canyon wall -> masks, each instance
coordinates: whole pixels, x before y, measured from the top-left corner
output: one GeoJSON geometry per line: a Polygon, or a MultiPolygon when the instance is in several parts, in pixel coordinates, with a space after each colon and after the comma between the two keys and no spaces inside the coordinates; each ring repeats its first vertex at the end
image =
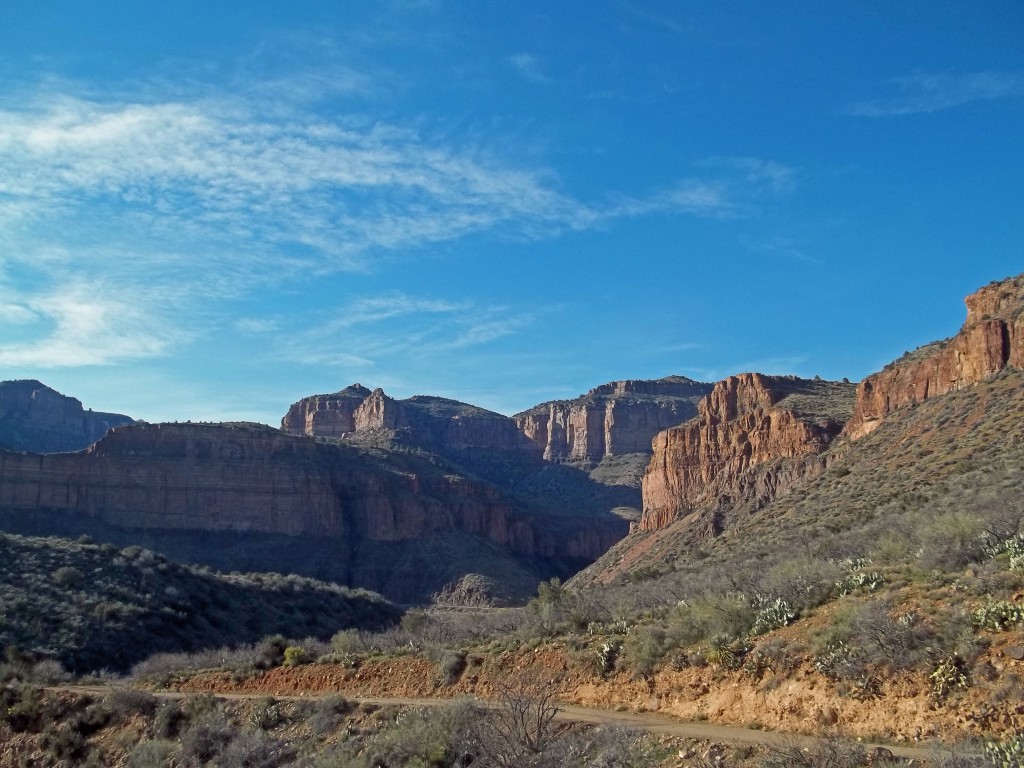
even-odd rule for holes
{"type": "Polygon", "coordinates": [[[0,444],[10,450],[49,453],[81,450],[99,439],[115,426],[132,423],[132,419],[121,414],[103,413],[85,410],[80,400],[65,396],[35,380],[0,381],[0,444]]]}
{"type": "Polygon", "coordinates": [[[404,430],[422,443],[439,450],[460,450],[478,448],[509,450],[530,450],[531,444],[520,435],[514,423],[508,417],[471,405],[440,397],[420,396],[399,400],[389,397],[379,388],[372,391],[358,383],[334,394],[309,396],[293,404],[282,420],[281,430],[290,434],[340,438],[375,429],[404,430]]]}
{"type": "MultiPolygon", "coordinates": [[[[110,525],[139,530],[251,533],[314,537],[338,541],[338,557],[343,559],[359,548],[359,542],[411,542],[437,532],[454,531],[481,539],[479,553],[461,553],[460,558],[494,557],[493,546],[517,557],[585,561],[594,560],[625,533],[626,523],[612,516],[569,525],[521,512],[509,504],[494,485],[438,471],[424,458],[406,455],[379,455],[343,445],[330,445],[253,425],[143,424],[118,428],[83,453],[42,455],[0,452],[0,508],[10,513],[40,510],[96,518],[110,525]]],[[[419,589],[440,589],[426,572],[420,580],[419,589]]],[[[380,573],[395,565],[384,562],[372,566],[380,573]]],[[[352,563],[356,570],[367,564],[352,563]]]]}
{"type": "Polygon", "coordinates": [[[542,451],[545,460],[596,463],[607,457],[636,453],[650,453],[652,440],[662,429],[682,423],[696,414],[696,404],[710,389],[710,385],[677,376],[654,380],[631,380],[615,382],[597,387],[578,399],[544,403],[514,416],[514,420],[520,431],[542,451]]]}
{"type": "Polygon", "coordinates": [[[773,496],[807,473],[807,467],[786,462],[821,453],[841,431],[853,405],[854,385],[850,384],[746,373],[717,382],[708,396],[699,402],[697,418],[659,433],[653,442],[653,454],[642,484],[643,512],[640,523],[641,531],[661,528],[699,508],[710,509],[738,499],[773,496]],[[749,472],[759,466],[761,472],[749,472]]]}
{"type": "Polygon", "coordinates": [[[960,332],[950,339],[920,348],[865,379],[858,388],[855,411],[844,432],[851,438],[856,439],[875,430],[887,414],[896,409],[973,385],[999,372],[1006,366],[1024,368],[1024,275],[988,285],[966,298],[967,319],[960,332]]]}

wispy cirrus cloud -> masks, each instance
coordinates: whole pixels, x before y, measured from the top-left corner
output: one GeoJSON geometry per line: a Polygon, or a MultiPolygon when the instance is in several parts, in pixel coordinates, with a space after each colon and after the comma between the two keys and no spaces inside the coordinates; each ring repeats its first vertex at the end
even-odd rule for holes
{"type": "MultiPolygon", "coordinates": [[[[128,359],[161,356],[183,340],[183,333],[164,324],[153,312],[153,297],[139,296],[129,300],[113,287],[105,289],[93,284],[71,284],[54,291],[28,297],[23,302],[6,306],[16,314],[15,322],[28,322],[40,324],[43,330],[28,341],[17,340],[0,342],[0,365],[51,368],[109,364],[128,359]]],[[[7,321],[7,311],[0,316],[7,321]]]]}
{"type": "Polygon", "coordinates": [[[440,364],[444,355],[455,354],[466,348],[481,345],[518,332],[533,323],[533,316],[500,306],[482,306],[471,301],[460,302],[416,297],[403,294],[362,298],[306,327],[285,334],[286,341],[273,353],[274,357],[304,364],[327,364],[351,367],[383,367],[398,361],[429,361],[440,364]]]}
{"type": "MultiPolygon", "coordinates": [[[[617,219],[661,213],[709,217],[740,216],[751,201],[782,190],[788,170],[764,160],[723,161],[699,167],[700,174],[641,197],[621,198],[612,190],[584,199],[565,190],[549,168],[523,166],[502,154],[499,136],[488,149],[479,140],[373,120],[357,113],[321,115],[297,97],[269,107],[261,87],[250,88],[251,98],[221,95],[209,88],[161,90],[158,85],[103,100],[60,82],[8,100],[0,109],[0,273],[32,272],[32,280],[14,282],[22,298],[0,307],[0,323],[23,326],[20,340],[0,347],[0,361],[74,366],[156,356],[207,331],[220,303],[271,286],[299,282],[338,271],[370,271],[385,258],[484,232],[494,237],[533,240],[590,228],[617,219]],[[132,297],[154,297],[144,310],[132,297]]],[[[354,363],[367,364],[394,342],[371,331],[394,318],[429,318],[423,329],[410,336],[409,353],[480,345],[516,332],[531,321],[506,310],[396,296],[354,303],[327,331],[357,335],[365,351],[346,352],[354,363]]],[[[285,325],[256,318],[224,322],[239,334],[267,333],[285,325]]],[[[361,88],[357,75],[342,73],[339,88],[361,88]]],[[[317,81],[299,77],[303,89],[315,90],[317,81]]],[[[523,58],[517,66],[537,64],[523,58]]]]}
{"type": "Polygon", "coordinates": [[[890,97],[859,102],[848,109],[848,113],[857,116],[878,117],[937,112],[975,102],[1024,95],[1024,72],[977,72],[961,74],[938,73],[928,74],[917,74],[893,79],[888,82],[896,93],[890,97]]]}

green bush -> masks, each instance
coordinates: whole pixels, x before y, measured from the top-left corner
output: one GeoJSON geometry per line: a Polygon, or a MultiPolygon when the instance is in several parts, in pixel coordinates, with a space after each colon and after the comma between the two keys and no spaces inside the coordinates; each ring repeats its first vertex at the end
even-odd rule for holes
{"type": "Polygon", "coordinates": [[[302,646],[289,646],[284,650],[283,665],[287,667],[295,667],[311,663],[313,659],[312,655],[302,646]]]}

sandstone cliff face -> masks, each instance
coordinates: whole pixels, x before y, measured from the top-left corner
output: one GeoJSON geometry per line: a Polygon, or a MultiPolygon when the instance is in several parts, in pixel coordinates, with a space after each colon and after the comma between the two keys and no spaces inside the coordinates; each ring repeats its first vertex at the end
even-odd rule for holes
{"type": "Polygon", "coordinates": [[[0,381],[0,444],[12,450],[48,453],[80,450],[95,442],[115,426],[132,423],[132,419],[124,415],[86,411],[79,400],[65,396],[35,380],[0,381]]]}
{"type": "MultiPolygon", "coordinates": [[[[475,536],[520,557],[593,560],[626,532],[624,522],[611,518],[562,528],[512,508],[493,485],[437,471],[427,462],[410,456],[380,457],[347,446],[327,445],[256,426],[181,424],[139,425],[118,428],[86,451],[73,454],[44,455],[0,453],[0,507],[10,512],[44,510],[89,517],[128,529],[279,534],[338,540],[338,558],[354,557],[360,542],[406,542],[440,531],[453,530],[475,536]]],[[[425,573],[417,587],[428,595],[439,587],[425,573]]],[[[381,584],[391,563],[372,564],[381,584]]],[[[419,593],[396,595],[399,599],[423,598],[419,593]]],[[[369,567],[366,563],[353,562],[353,570],[369,567]]],[[[378,582],[362,583],[374,589],[378,582]]]]}
{"type": "Polygon", "coordinates": [[[404,400],[397,400],[388,396],[379,388],[371,391],[358,383],[334,394],[307,397],[292,405],[282,421],[282,431],[292,434],[329,437],[344,437],[374,429],[404,430],[421,442],[440,450],[488,448],[507,450],[530,450],[531,446],[518,432],[513,422],[507,417],[478,407],[439,397],[417,396],[404,400]]]}
{"type": "Polygon", "coordinates": [[[652,439],[663,429],[683,422],[696,414],[696,402],[710,390],[710,385],[677,376],[657,380],[621,381],[603,385],[574,400],[548,402],[514,416],[515,423],[527,438],[543,451],[543,458],[554,461],[587,462],[595,463],[606,457],[635,453],[650,453],[652,439]]]}
{"type": "MultiPolygon", "coordinates": [[[[653,455],[643,480],[643,513],[640,523],[641,530],[653,530],[665,526],[682,516],[701,509],[713,509],[737,498],[759,497],[770,498],[807,471],[806,465],[795,469],[785,461],[820,454],[841,430],[852,407],[854,385],[748,373],[719,381],[698,407],[698,416],[682,425],[659,432],[653,443],[653,455]]],[[[704,521],[709,535],[717,532],[711,515],[704,521]]]]}
{"type": "Polygon", "coordinates": [[[896,409],[973,385],[997,373],[1007,366],[1024,368],[1024,275],[986,286],[965,299],[968,312],[965,324],[957,335],[945,341],[928,345],[908,355],[865,379],[858,388],[855,412],[844,432],[852,439],[860,438],[876,429],[886,415],[896,409]]]}

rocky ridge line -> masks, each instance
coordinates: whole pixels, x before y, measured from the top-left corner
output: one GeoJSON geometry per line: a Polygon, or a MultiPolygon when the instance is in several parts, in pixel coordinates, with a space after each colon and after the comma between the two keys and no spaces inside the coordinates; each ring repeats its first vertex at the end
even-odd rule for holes
{"type": "Polygon", "coordinates": [[[896,409],[973,385],[999,372],[1005,367],[1024,368],[1024,275],[989,284],[965,298],[967,318],[959,333],[950,339],[927,345],[869,376],[859,384],[855,411],[844,433],[852,439],[863,437],[877,428],[886,415],[896,409]]]}

